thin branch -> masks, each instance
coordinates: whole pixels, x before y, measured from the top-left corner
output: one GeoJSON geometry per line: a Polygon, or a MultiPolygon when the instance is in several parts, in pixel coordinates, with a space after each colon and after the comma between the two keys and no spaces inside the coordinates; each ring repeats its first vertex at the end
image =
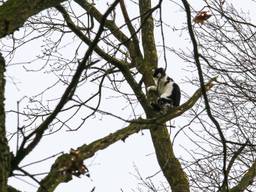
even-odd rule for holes
{"type": "Polygon", "coordinates": [[[230,172],[233,165],[235,161],[242,152],[247,145],[248,147],[248,142],[249,144],[248,140],[241,146],[240,147],[237,151],[234,152],[232,157],[227,167],[227,174],[229,174],[229,172],[230,172]]]}
{"type": "Polygon", "coordinates": [[[197,69],[200,82],[200,85],[202,89],[202,92],[205,103],[206,109],[208,116],[214,124],[215,125],[217,129],[222,142],[223,148],[223,168],[222,168],[224,179],[220,190],[227,188],[228,190],[228,177],[226,169],[227,154],[227,150],[226,141],[225,137],[218,122],[212,114],[211,111],[211,109],[206,92],[204,85],[204,81],[203,72],[201,67],[200,58],[199,60],[200,56],[198,49],[197,41],[195,37],[191,21],[191,15],[190,6],[187,0],[182,0],[182,1],[184,5],[187,16],[187,24],[189,33],[193,46],[194,55],[194,59],[196,64],[197,69]]]}
{"type": "MultiPolygon", "coordinates": [[[[25,175],[29,177],[38,184],[40,185],[40,181],[38,180],[31,174],[25,170],[19,167],[16,169],[19,170],[21,172],[25,175]]],[[[46,187],[45,190],[44,188],[45,192],[47,192],[47,191],[46,187]]]]}
{"type": "MultiPolygon", "coordinates": [[[[19,163],[23,160],[25,156],[31,152],[37,145],[40,141],[43,136],[43,134],[48,128],[50,124],[56,117],[63,107],[72,97],[75,91],[81,75],[85,68],[87,62],[90,56],[95,48],[96,47],[101,35],[104,30],[104,25],[107,18],[107,17],[119,2],[119,0],[116,0],[109,8],[105,13],[103,16],[102,20],[97,33],[94,39],[87,50],[83,59],[78,65],[77,69],[70,83],[65,91],[62,96],[59,102],[53,111],[39,127],[33,132],[26,137],[21,144],[20,148],[12,162],[12,170],[16,169],[19,163]],[[28,140],[35,135],[35,137],[28,145],[27,142],[28,140]]],[[[56,8],[59,9],[63,9],[60,5],[56,8]]]]}
{"type": "Polygon", "coordinates": [[[132,24],[130,19],[125,5],[124,0],[120,0],[120,5],[123,16],[126,24],[129,30],[131,35],[132,35],[132,40],[133,40],[132,42],[135,48],[135,52],[134,52],[137,57],[142,58],[142,54],[139,46],[140,45],[137,35],[136,35],[137,33],[132,24]]]}
{"type": "MultiPolygon", "coordinates": [[[[106,53],[100,48],[97,46],[95,46],[95,52],[104,59],[116,67],[121,71],[123,75],[135,94],[138,100],[146,112],[151,110],[149,103],[147,99],[141,89],[140,85],[136,82],[134,78],[130,72],[128,64],[123,61],[121,61],[110,55],[106,53]]],[[[67,23],[68,27],[83,41],[88,45],[91,45],[91,40],[86,37],[76,26],[72,21],[68,14],[64,8],[59,6],[58,9],[63,15],[64,18],[67,23]]]]}
{"type": "Polygon", "coordinates": [[[167,67],[167,63],[166,50],[165,40],[164,31],[163,25],[162,14],[162,6],[160,6],[159,11],[160,19],[160,23],[161,35],[163,46],[163,51],[165,66],[164,68],[166,72],[167,67]]]}
{"type": "Polygon", "coordinates": [[[256,173],[256,161],[254,161],[250,168],[247,171],[241,179],[236,186],[230,189],[229,192],[239,192],[244,191],[248,188],[247,187],[253,184],[256,173]]]}

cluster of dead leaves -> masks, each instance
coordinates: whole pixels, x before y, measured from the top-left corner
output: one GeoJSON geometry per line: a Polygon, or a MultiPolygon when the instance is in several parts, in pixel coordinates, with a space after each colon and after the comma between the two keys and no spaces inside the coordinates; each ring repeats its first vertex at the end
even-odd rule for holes
{"type": "Polygon", "coordinates": [[[59,170],[62,174],[66,176],[70,176],[74,175],[75,176],[80,177],[80,175],[84,175],[85,173],[89,178],[89,171],[85,165],[83,163],[83,159],[79,150],[77,150],[71,149],[67,159],[63,162],[64,166],[62,166],[59,170]]]}

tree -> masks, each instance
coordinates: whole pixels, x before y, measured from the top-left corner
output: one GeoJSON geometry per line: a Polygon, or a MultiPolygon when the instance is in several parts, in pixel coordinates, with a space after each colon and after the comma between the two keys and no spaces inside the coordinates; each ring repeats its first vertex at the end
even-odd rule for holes
{"type": "MultiPolygon", "coordinates": [[[[255,25],[250,22],[248,16],[243,12],[239,12],[229,1],[207,1],[205,6],[196,14],[205,13],[209,16],[204,19],[212,18],[210,22],[198,22],[202,24],[193,27],[188,24],[189,33],[193,43],[194,51],[190,54],[175,52],[179,55],[189,61],[203,67],[201,74],[205,77],[213,75],[218,75],[218,86],[215,87],[214,91],[208,94],[208,102],[205,98],[205,107],[193,112],[193,117],[197,117],[203,129],[200,135],[194,130],[187,134],[197,146],[199,142],[208,144],[203,144],[199,145],[203,152],[200,154],[190,152],[194,161],[189,163],[192,171],[198,173],[195,177],[191,178],[193,187],[201,190],[238,191],[249,191],[254,189],[254,184],[253,182],[255,165],[254,154],[254,133],[253,129],[254,115],[254,107],[255,103],[254,98],[255,93],[250,87],[254,85],[255,79],[250,77],[254,72],[254,68],[252,63],[254,42],[254,35],[255,25]],[[202,118],[202,111],[207,110],[206,114],[212,121],[212,123],[202,118]],[[196,140],[190,135],[196,135],[196,140]],[[214,146],[215,150],[208,150],[214,146]]],[[[185,9],[189,16],[188,4],[185,9]]]]}
{"type": "MultiPolygon", "coordinates": [[[[226,30],[231,26],[239,32],[237,36],[244,47],[248,48],[247,55],[241,58],[253,58],[253,40],[247,44],[245,34],[252,39],[254,38],[254,25],[241,20],[240,14],[235,12],[229,13],[230,5],[224,1],[215,2],[205,1],[205,8],[208,12],[199,12],[192,23],[191,7],[186,0],[182,0],[183,12],[187,19],[186,26],[193,46],[192,57],[189,53],[173,51],[184,59],[196,64],[198,90],[182,105],[163,114],[153,109],[150,103],[156,100],[156,95],[147,93],[146,88],[153,84],[152,69],[158,66],[158,51],[156,46],[154,20],[159,19],[159,26],[162,37],[164,58],[167,65],[166,53],[167,47],[164,39],[162,11],[165,1],[156,1],[152,7],[150,0],[142,0],[138,2],[118,0],[110,1],[107,7],[102,8],[100,3],[91,2],[83,0],[65,1],[22,1],[8,0],[0,6],[0,35],[3,39],[3,46],[8,36],[12,38],[13,45],[10,49],[6,45],[2,50],[4,55],[1,59],[1,93],[0,97],[1,121],[0,129],[1,145],[0,163],[1,191],[19,191],[7,185],[8,178],[20,174],[31,178],[39,184],[38,192],[54,191],[59,184],[72,180],[73,176],[79,176],[90,173],[83,161],[93,156],[97,152],[119,141],[125,141],[129,136],[142,130],[146,130],[150,132],[158,163],[164,176],[173,192],[183,192],[195,190],[226,191],[242,191],[251,187],[253,183],[255,162],[253,157],[253,131],[249,131],[249,135],[244,135],[244,124],[248,130],[254,123],[253,111],[254,93],[252,89],[246,89],[235,81],[236,73],[231,70],[228,62],[231,50],[227,47],[228,43],[240,47],[236,40],[224,36],[226,30]],[[8,139],[16,137],[16,150],[9,147],[6,136],[4,100],[5,85],[4,74],[7,58],[15,54],[15,50],[34,40],[45,42],[41,53],[36,60],[28,61],[24,68],[27,72],[32,71],[46,72],[55,76],[55,82],[50,85],[39,94],[19,100],[17,110],[10,110],[18,116],[17,129],[8,139]],[[70,131],[76,131],[83,128],[86,122],[98,114],[110,116],[126,123],[126,127],[120,129],[88,144],[84,144],[75,149],[71,149],[69,153],[62,154],[57,157],[50,170],[41,181],[21,166],[22,162],[38,147],[44,137],[49,134],[53,137],[57,133],[64,128],[70,131]],[[193,153],[194,162],[189,164],[187,159],[180,159],[175,156],[173,143],[167,128],[167,122],[181,115],[190,110],[188,114],[189,125],[195,124],[199,122],[202,127],[200,136],[194,129],[190,129],[186,126],[178,132],[193,133],[201,140],[205,141],[205,145],[200,146],[192,136],[188,136],[201,150],[201,154],[193,153]],[[121,103],[127,103],[132,113],[134,117],[124,118],[118,112],[112,112],[103,105],[109,93],[114,97],[120,97],[121,103]],[[49,91],[63,89],[61,94],[56,93],[53,98],[45,99],[49,91]],[[70,40],[73,52],[69,55],[62,51],[70,40]],[[135,7],[139,9],[132,19],[127,7],[135,7]],[[248,31],[244,34],[238,25],[244,25],[248,27],[248,31]],[[204,102],[193,107],[202,95],[204,102]],[[37,65],[41,65],[38,70],[31,69],[31,64],[37,65]],[[241,103],[233,99],[225,100],[230,97],[231,92],[241,103]],[[217,85],[213,92],[207,93],[217,81],[217,85]],[[222,57],[226,58],[227,65],[218,65],[223,62],[222,57]],[[222,86],[230,88],[223,95],[222,86]],[[236,111],[238,107],[241,111],[246,105],[246,113],[236,111]],[[229,112],[223,113],[220,107],[224,107],[229,112]],[[228,140],[235,136],[239,136],[236,141],[228,140]],[[218,49],[220,41],[225,50],[218,49]],[[211,15],[215,16],[215,21],[210,21],[211,15]],[[221,35],[213,35],[216,29],[221,35]],[[226,80],[227,76],[232,81],[233,85],[226,80]],[[235,121],[230,121],[229,117],[235,117],[235,121]],[[229,127],[235,131],[230,133],[229,127]],[[216,81],[216,74],[220,75],[216,81]],[[208,39],[213,39],[209,44],[208,39]]],[[[244,78],[253,77],[242,70],[244,78]]],[[[253,79],[247,86],[253,86],[253,79]]],[[[253,68],[252,64],[246,70],[253,68]]],[[[245,67],[241,62],[241,68],[245,67]]]]}

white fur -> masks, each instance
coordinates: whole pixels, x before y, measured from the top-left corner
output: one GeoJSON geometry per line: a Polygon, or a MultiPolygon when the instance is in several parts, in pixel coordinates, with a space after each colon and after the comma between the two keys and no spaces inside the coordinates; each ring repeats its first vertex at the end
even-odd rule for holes
{"type": "MultiPolygon", "coordinates": [[[[155,83],[156,85],[154,89],[159,91],[157,92],[160,94],[160,98],[170,99],[168,97],[172,94],[173,88],[173,83],[175,82],[171,81],[166,84],[166,83],[168,80],[168,76],[163,76],[165,77],[162,77],[159,81],[158,78],[154,78],[155,83]]],[[[152,87],[151,85],[150,87],[152,87]]]]}
{"type": "Polygon", "coordinates": [[[147,88],[148,93],[150,91],[156,91],[157,89],[158,88],[154,85],[150,86],[147,88]]]}

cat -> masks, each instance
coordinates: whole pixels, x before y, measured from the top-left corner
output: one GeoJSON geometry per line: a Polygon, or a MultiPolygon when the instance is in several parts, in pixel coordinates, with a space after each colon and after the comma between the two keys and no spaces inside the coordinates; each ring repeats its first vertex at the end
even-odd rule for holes
{"type": "Polygon", "coordinates": [[[178,107],[180,104],[181,92],[179,87],[177,83],[175,83],[173,79],[166,75],[165,70],[162,68],[156,68],[153,72],[153,77],[155,84],[155,85],[150,86],[146,89],[149,91],[156,91],[158,95],[157,102],[152,104],[152,105],[156,110],[160,110],[164,108],[169,108],[178,107]]]}

